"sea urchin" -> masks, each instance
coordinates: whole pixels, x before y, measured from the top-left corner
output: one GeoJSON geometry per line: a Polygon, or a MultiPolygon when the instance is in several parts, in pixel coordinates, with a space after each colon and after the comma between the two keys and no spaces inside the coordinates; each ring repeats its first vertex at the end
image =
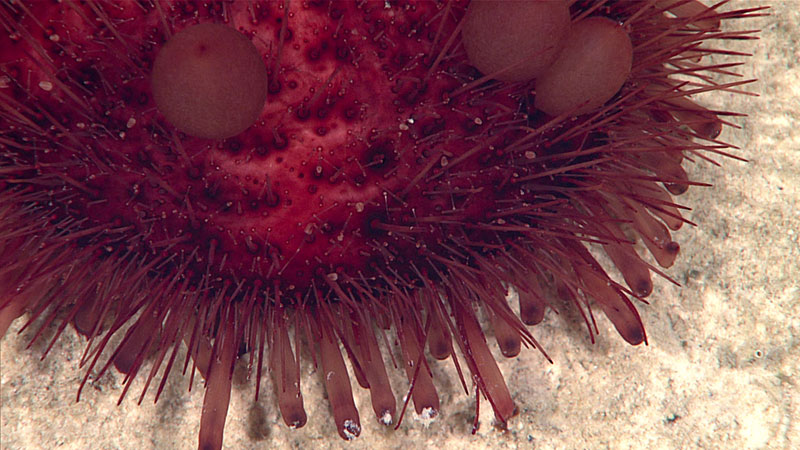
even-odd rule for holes
{"type": "Polygon", "coordinates": [[[714,89],[735,92],[750,80],[725,81],[739,63],[719,60],[732,54],[715,45],[727,39],[749,39],[755,32],[723,32],[723,21],[760,14],[761,8],[724,11],[724,2],[709,8],[696,0],[390,1],[16,1],[2,0],[0,22],[6,31],[0,42],[0,336],[24,312],[42,328],[58,326],[53,341],[69,323],[89,340],[81,362],[88,375],[100,376],[112,366],[126,375],[122,397],[139,371],[147,367],[145,392],[158,379],[157,398],[176,363],[207,380],[199,440],[201,448],[221,448],[235,361],[247,354],[257,397],[265,370],[271,374],[283,421],[293,428],[306,424],[299,374],[300,355],[306,353],[321,367],[336,429],[344,439],[357,437],[361,429],[343,353],[359,386],[369,389],[374,414],[385,426],[399,421],[400,406],[390,386],[383,355],[392,355],[409,379],[408,396],[417,414],[433,418],[441,408],[430,365],[449,358],[457,367],[463,386],[488,399],[501,425],[517,412],[484,334],[490,329],[503,356],[515,357],[524,346],[541,348],[526,327],[543,321],[547,308],[577,307],[592,337],[597,331],[592,306],[601,309],[626,341],[635,345],[646,341],[644,326],[631,299],[641,301],[652,292],[651,274],[673,264],[679,247],[670,234],[687,222],[674,198],[692,185],[681,164],[724,154],[730,146],[717,138],[731,113],[704,109],[690,97],[714,89]],[[594,256],[603,251],[622,278],[618,282],[594,256]],[[183,343],[188,350],[184,362],[175,359],[183,343]],[[653,259],[637,253],[639,239],[653,259]],[[507,300],[508,289],[518,293],[514,305],[507,300]]]}

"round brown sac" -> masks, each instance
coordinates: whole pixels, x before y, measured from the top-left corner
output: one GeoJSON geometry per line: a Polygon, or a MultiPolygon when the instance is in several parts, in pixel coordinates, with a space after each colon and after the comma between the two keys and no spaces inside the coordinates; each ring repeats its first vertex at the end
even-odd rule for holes
{"type": "Polygon", "coordinates": [[[553,116],[569,113],[575,115],[584,114],[598,108],[613,97],[620,89],[630,73],[633,53],[631,41],[628,35],[615,21],[602,17],[590,17],[575,24],[566,38],[562,52],[553,64],[536,81],[535,108],[553,116]]]}
{"type": "Polygon", "coordinates": [[[261,114],[266,98],[267,75],[266,68],[256,47],[243,35],[231,27],[210,23],[202,23],[182,30],[167,41],[155,59],[151,81],[154,100],[159,111],[164,115],[168,122],[184,133],[198,138],[223,139],[237,135],[251,126],[261,114]]]}
{"type": "Polygon", "coordinates": [[[526,1],[501,1],[473,0],[468,7],[462,31],[463,42],[469,62],[484,74],[499,80],[509,82],[528,81],[537,77],[553,63],[562,48],[564,39],[570,27],[570,14],[566,2],[560,0],[526,1]]]}

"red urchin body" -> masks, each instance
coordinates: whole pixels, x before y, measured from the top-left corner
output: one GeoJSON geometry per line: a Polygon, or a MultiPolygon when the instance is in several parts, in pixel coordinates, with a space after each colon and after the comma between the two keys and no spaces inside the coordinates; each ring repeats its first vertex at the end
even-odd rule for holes
{"type": "Polygon", "coordinates": [[[271,371],[283,420],[291,427],[306,423],[298,369],[300,348],[306,346],[322,369],[337,431],[344,439],[359,435],[360,427],[342,349],[360,386],[369,388],[374,412],[381,424],[395,423],[402,408],[390,387],[381,352],[397,352],[411,386],[409,398],[418,415],[435,416],[440,407],[428,357],[451,360],[489,402],[501,424],[515,413],[513,401],[486,341],[480,321],[485,317],[504,356],[516,356],[522,345],[538,346],[526,326],[540,322],[556,296],[581,310],[591,334],[597,332],[590,306],[600,307],[628,343],[643,343],[646,332],[630,298],[642,299],[652,292],[651,272],[661,273],[634,249],[637,235],[661,267],[671,266],[679,248],[669,234],[685,222],[672,198],[692,185],[680,164],[729,147],[716,139],[727,113],[705,110],[688,99],[691,94],[717,89],[734,90],[745,80],[723,85],[709,77],[728,75],[731,64],[706,65],[704,56],[725,53],[708,44],[713,39],[749,37],[719,32],[719,21],[756,14],[758,9],[721,13],[694,2],[574,2],[570,8],[574,22],[596,14],[619,22],[633,43],[633,65],[623,88],[604,105],[584,115],[549,116],[535,109],[535,82],[494,82],[469,65],[458,35],[467,2],[312,2],[297,5],[282,2],[180,3],[3,4],[0,20],[10,32],[2,44],[0,244],[2,250],[0,334],[23,312],[63,325],[71,323],[91,341],[82,363],[102,373],[113,365],[132,379],[148,359],[155,361],[146,379],[179,365],[196,367],[208,382],[200,435],[200,447],[220,448],[234,362],[241,354],[250,354],[258,392],[262,374],[271,371]],[[185,136],[163,119],[150,96],[150,71],[159,48],[174,32],[204,22],[225,23],[248,36],[264,59],[268,74],[267,102],[256,123],[241,134],[219,141],[185,136]],[[613,281],[586,246],[602,247],[625,281],[613,281]],[[188,345],[190,361],[175,360],[181,341],[188,345]],[[518,306],[506,301],[506,285],[520,293],[518,306]],[[117,333],[125,337],[114,349],[105,345],[117,333]]]}

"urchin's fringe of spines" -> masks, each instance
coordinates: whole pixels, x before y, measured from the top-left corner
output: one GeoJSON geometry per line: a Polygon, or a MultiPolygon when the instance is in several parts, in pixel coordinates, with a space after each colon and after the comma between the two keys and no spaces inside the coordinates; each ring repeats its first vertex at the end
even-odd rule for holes
{"type": "MultiPolygon", "coordinates": [[[[413,294],[407,292],[408,281],[402,283],[395,277],[385,276],[389,291],[382,297],[391,304],[402,297],[407,308],[393,315],[394,328],[399,336],[412,389],[411,395],[419,412],[431,416],[438,412],[438,401],[429,366],[423,352],[434,320],[446,323],[447,327],[439,326],[437,347],[451,346],[444,334],[459,335],[458,343],[477,390],[488,398],[501,423],[514,414],[514,406],[502,376],[487,346],[477,319],[476,305],[484,305],[485,313],[507,331],[494,334],[513,343],[506,348],[517,346],[527,332],[514,325],[517,315],[510,315],[505,303],[488,301],[502,293],[496,288],[504,284],[525,286],[537,299],[545,296],[522,279],[501,273],[502,268],[515,265],[498,256],[491,263],[473,253],[471,262],[458,263],[457,259],[441,260],[431,264],[433,271],[439,266],[438,282],[428,281],[428,286],[444,283],[442,288],[420,288],[418,294],[426,297],[433,306],[425,316],[414,308],[413,294]],[[483,271],[472,269],[472,264],[481,267],[483,271]]],[[[176,334],[164,334],[171,319],[193,311],[184,309],[189,304],[210,305],[202,310],[194,312],[196,320],[184,322],[184,338],[195,366],[208,381],[201,434],[202,443],[219,443],[225,416],[218,413],[227,406],[235,349],[246,340],[241,333],[240,313],[249,302],[238,301],[240,286],[227,285],[215,295],[211,302],[195,302],[199,297],[178,281],[180,272],[167,279],[146,282],[139,271],[140,276],[131,278],[143,282],[140,293],[128,292],[132,307],[119,311],[93,353],[94,357],[87,371],[87,378],[110,338],[138,313],[138,317],[100,371],[101,376],[112,364],[125,374],[123,397],[148,354],[155,348],[163,348],[147,378],[146,387],[150,383],[163,359],[164,349],[177,344],[176,334]],[[145,292],[165,293],[145,300],[142,296],[145,292]],[[220,336],[220,326],[227,327],[220,336]]],[[[342,315],[349,314],[351,325],[361,330],[372,329],[373,323],[365,324],[365,317],[353,314],[358,301],[339,287],[337,291],[341,306],[330,305],[330,298],[318,298],[316,312],[301,310],[296,314],[307,314],[305,320],[321,326],[308,342],[320,342],[319,353],[338,430],[343,437],[351,438],[359,433],[360,426],[339,348],[341,342],[348,348],[342,315]],[[351,310],[342,311],[346,304],[351,310]]],[[[523,246],[521,250],[529,260],[528,267],[550,266],[549,274],[578,300],[575,294],[581,288],[601,286],[609,277],[586,264],[577,267],[563,255],[571,254],[570,249],[551,245],[547,251],[551,257],[546,259],[523,246]],[[581,287],[573,279],[584,280],[581,287]]],[[[276,331],[281,334],[271,342],[272,372],[281,387],[299,380],[285,366],[296,364],[297,359],[277,356],[289,352],[287,327],[279,326],[276,331]]],[[[620,300],[612,301],[619,288],[612,295],[593,290],[604,310],[612,317],[618,317],[620,300]]],[[[382,359],[367,360],[365,348],[354,348],[347,352],[355,368],[381,363],[382,359]]],[[[283,410],[305,417],[302,405],[287,406],[294,398],[278,395],[283,410]]],[[[268,325],[266,319],[249,331],[259,336],[268,325]]],[[[122,267],[119,272],[126,273],[132,265],[98,263],[103,267],[122,267]]],[[[70,317],[85,304],[74,304],[70,317]]],[[[364,285],[355,290],[368,293],[368,286],[364,285]]],[[[162,377],[166,376],[174,356],[174,352],[162,377]]],[[[116,280],[121,274],[110,275],[105,280],[116,280]]],[[[96,338],[98,318],[91,335],[96,338]]],[[[301,425],[303,420],[293,420],[292,424],[301,425]]],[[[354,337],[350,346],[358,345],[354,337]]],[[[621,305],[629,309],[629,302],[621,305]]]]}

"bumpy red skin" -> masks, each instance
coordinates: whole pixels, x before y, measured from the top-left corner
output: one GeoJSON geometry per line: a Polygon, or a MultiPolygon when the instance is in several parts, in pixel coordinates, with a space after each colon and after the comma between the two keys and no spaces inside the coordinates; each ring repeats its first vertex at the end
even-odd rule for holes
{"type": "MultiPolygon", "coordinates": [[[[54,82],[42,68],[42,57],[22,39],[3,47],[0,58],[30,83],[15,89],[14,96],[23,104],[32,92],[40,105],[61,120],[66,148],[38,156],[42,167],[71,159],[76,162],[64,175],[81,184],[88,199],[72,202],[68,214],[102,224],[134,225],[142,250],[183,255],[196,252],[199,261],[211,252],[226,256],[225,269],[239,279],[266,277],[280,280],[284,293],[345,266],[352,274],[367,268],[365,255],[375,255],[372,233],[386,234],[371,227],[372,220],[395,224],[406,211],[387,211],[387,204],[401,204],[396,197],[419,173],[433,150],[453,159],[473,145],[460,137],[486,126],[491,109],[469,105],[462,98],[446,108],[441,101],[460,84],[467,65],[442,65],[422,86],[420,78],[426,77],[437,29],[424,25],[443,5],[409,3],[404,14],[395,14],[378,2],[310,5],[291,15],[283,46],[279,42],[284,11],[278,3],[226,3],[226,14],[198,6],[174,17],[173,32],[200,21],[221,21],[252,37],[271,73],[267,106],[256,124],[240,135],[220,142],[181,136],[159,115],[149,95],[148,71],[164,36],[158,13],[125,2],[116,10],[105,10],[124,43],[114,39],[108,28],[89,29],[70,6],[35,3],[35,18],[50,25],[51,36],[36,36],[48,55],[59,55],[53,64],[85,85],[70,89],[85,97],[91,111],[64,108],[59,90],[41,91],[40,82],[54,82]],[[102,123],[89,123],[85,116],[102,117],[102,123]],[[108,44],[125,50],[109,53],[108,44]],[[91,198],[107,200],[92,204],[91,198]]],[[[448,204],[448,194],[417,201],[426,189],[423,179],[402,200],[414,204],[417,217],[433,214],[448,204]]],[[[25,16],[21,27],[35,30],[31,16],[25,16]]]]}

